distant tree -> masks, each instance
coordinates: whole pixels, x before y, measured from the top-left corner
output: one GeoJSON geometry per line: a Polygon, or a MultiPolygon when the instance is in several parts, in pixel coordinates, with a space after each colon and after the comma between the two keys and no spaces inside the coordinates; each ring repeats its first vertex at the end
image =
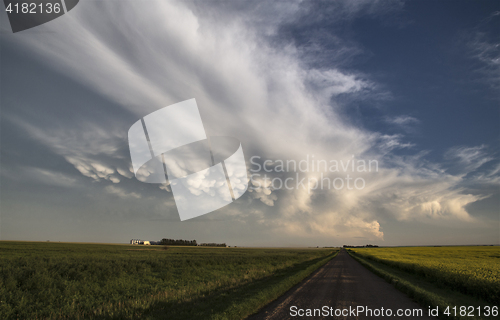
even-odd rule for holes
{"type": "Polygon", "coordinates": [[[215,247],[227,247],[225,243],[219,243],[221,244],[215,243],[203,243],[201,244],[200,245],[200,246],[215,247]]]}
{"type": "Polygon", "coordinates": [[[197,244],[196,240],[187,240],[179,239],[175,240],[173,239],[169,239],[163,238],[160,242],[161,245],[166,245],[185,246],[196,246],[197,244]]]}

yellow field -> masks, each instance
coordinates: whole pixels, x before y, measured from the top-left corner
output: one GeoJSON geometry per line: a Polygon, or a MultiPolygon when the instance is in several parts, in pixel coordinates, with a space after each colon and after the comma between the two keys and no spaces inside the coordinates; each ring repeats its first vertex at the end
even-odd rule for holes
{"type": "Polygon", "coordinates": [[[468,246],[466,247],[408,247],[386,248],[358,248],[352,249],[355,253],[363,257],[386,264],[407,272],[422,276],[427,280],[442,286],[495,303],[500,300],[500,246],[468,246]]]}

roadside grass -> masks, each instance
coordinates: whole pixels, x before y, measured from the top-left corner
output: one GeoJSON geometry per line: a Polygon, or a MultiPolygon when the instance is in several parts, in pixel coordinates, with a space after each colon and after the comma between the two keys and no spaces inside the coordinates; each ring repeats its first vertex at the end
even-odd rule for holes
{"type": "Polygon", "coordinates": [[[161,303],[152,307],[151,317],[145,319],[243,319],[258,311],[260,309],[283,294],[295,285],[305,279],[306,277],[333,258],[339,252],[333,252],[330,255],[303,262],[293,266],[280,270],[273,275],[262,278],[239,287],[228,289],[222,289],[208,296],[203,296],[200,298],[187,301],[187,303],[161,303]],[[171,316],[162,312],[173,309],[175,316],[171,316]],[[210,316],[207,318],[207,310],[210,310],[210,316]]]}
{"type": "Polygon", "coordinates": [[[10,242],[0,242],[0,319],[227,319],[241,319],[253,313],[285,292],[312,272],[335,256],[337,250],[327,249],[278,249],[169,247],[167,251],[161,246],[144,247],[123,245],[10,242]]]}
{"type": "MultiPolygon", "coordinates": [[[[347,250],[350,255],[368,269],[381,277],[424,307],[439,308],[438,318],[443,319],[492,319],[497,317],[490,315],[491,316],[478,315],[478,306],[484,315],[485,306],[491,310],[495,305],[498,309],[498,301],[493,302],[460,292],[441,281],[437,280],[433,277],[427,277],[421,273],[416,272],[412,272],[410,268],[398,268],[396,263],[380,258],[375,258],[376,255],[384,256],[383,252],[378,253],[375,251],[387,249],[385,248],[378,248],[374,249],[361,249],[347,250]],[[460,316],[460,308],[462,305],[467,307],[465,316],[460,316]],[[452,308],[457,306],[456,317],[452,308]],[[447,307],[450,314],[443,314],[447,307]],[[375,250],[367,254],[366,250],[375,250]]],[[[404,250],[408,248],[391,248],[390,250],[401,249],[401,255],[405,254],[404,250]]],[[[419,248],[422,250],[426,248],[419,248]]]]}

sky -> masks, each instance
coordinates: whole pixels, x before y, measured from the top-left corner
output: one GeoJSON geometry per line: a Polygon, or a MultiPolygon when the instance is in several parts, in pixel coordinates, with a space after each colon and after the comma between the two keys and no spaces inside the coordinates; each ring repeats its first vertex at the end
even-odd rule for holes
{"type": "Polygon", "coordinates": [[[0,14],[0,103],[0,240],[59,241],[125,243],[132,239],[155,240],[167,238],[226,243],[239,246],[330,246],[376,244],[385,246],[406,245],[439,245],[500,244],[500,2],[492,1],[111,1],[82,1],[67,14],[37,27],[12,34],[5,11],[0,14]],[[229,205],[193,219],[181,221],[170,185],[138,182],[132,168],[127,132],[137,120],[163,107],[195,98],[207,136],[232,136],[241,142],[250,181],[248,192],[229,205]],[[327,170],[280,170],[279,163],[313,163],[311,159],[327,161],[327,170]],[[343,187],[320,187],[316,182],[326,178],[343,182],[343,187]],[[368,170],[357,166],[370,161],[378,165],[368,170]],[[278,187],[285,179],[291,179],[291,188],[278,187]],[[348,176],[359,184],[347,188],[348,176]],[[338,170],[329,170],[335,162],[338,170]]]}

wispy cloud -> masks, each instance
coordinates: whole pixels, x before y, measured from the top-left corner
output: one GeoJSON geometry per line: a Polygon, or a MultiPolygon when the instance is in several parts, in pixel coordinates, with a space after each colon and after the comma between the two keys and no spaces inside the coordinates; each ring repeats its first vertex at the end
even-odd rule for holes
{"type": "Polygon", "coordinates": [[[456,173],[462,174],[464,175],[473,172],[479,168],[484,164],[494,159],[488,154],[487,149],[485,145],[472,147],[460,146],[449,148],[444,155],[446,160],[450,162],[451,166],[450,170],[456,173]]]}
{"type": "Polygon", "coordinates": [[[398,134],[393,135],[389,135],[383,134],[385,135],[379,135],[378,137],[379,142],[377,145],[380,151],[385,152],[383,153],[388,153],[395,149],[397,149],[410,148],[414,146],[414,144],[409,142],[403,142],[403,136],[398,134]]]}
{"type": "Polygon", "coordinates": [[[488,17],[482,21],[474,28],[465,34],[466,43],[470,57],[474,59],[479,63],[475,71],[483,77],[486,83],[496,90],[500,89],[500,35],[496,32],[491,32],[491,30],[496,30],[496,26],[500,20],[500,11],[495,11],[488,17]]]}
{"type": "Polygon", "coordinates": [[[105,191],[109,193],[110,194],[115,195],[123,199],[137,199],[141,198],[141,195],[135,192],[128,192],[125,190],[119,187],[110,185],[105,187],[105,191]]]}
{"type": "Polygon", "coordinates": [[[386,117],[385,120],[388,123],[394,124],[402,126],[421,123],[420,122],[418,119],[411,116],[403,115],[399,116],[393,117],[386,117]]]}
{"type": "Polygon", "coordinates": [[[76,128],[71,123],[72,128],[65,127],[64,124],[51,128],[41,128],[34,123],[30,123],[17,117],[11,117],[10,120],[24,130],[28,136],[36,140],[64,158],[68,162],[74,166],[81,174],[96,181],[100,181],[101,179],[108,180],[114,183],[120,183],[119,172],[121,176],[127,176],[127,172],[130,172],[129,160],[125,158],[128,153],[123,154],[123,150],[119,150],[119,146],[124,139],[116,130],[110,130],[94,124],[86,123],[79,123],[76,128]]]}
{"type": "Polygon", "coordinates": [[[36,183],[46,185],[67,188],[71,188],[78,187],[77,180],[76,178],[58,171],[51,170],[42,168],[22,166],[10,167],[3,166],[1,172],[1,176],[8,179],[28,184],[36,183]]]}
{"type": "MultiPolygon", "coordinates": [[[[275,190],[264,187],[253,191],[218,213],[244,225],[251,224],[256,230],[300,238],[318,234],[327,237],[333,234],[346,238],[363,237],[376,240],[384,239],[380,223],[388,217],[397,220],[416,220],[432,223],[436,220],[474,221],[465,207],[481,198],[460,187],[463,174],[475,169],[488,158],[483,147],[474,149],[458,147],[448,152],[447,158],[462,165],[463,171],[452,173],[424,160],[422,154],[407,158],[394,155],[395,149],[410,149],[414,144],[405,141],[403,136],[374,132],[350,124],[336,108],[336,97],[340,95],[380,95],[379,84],[360,73],[343,71],[343,55],[328,68],[317,68],[304,62],[301,48],[288,43],[283,47],[272,39],[283,25],[298,17],[303,18],[308,6],[322,5],[312,2],[286,7],[292,15],[278,15],[269,28],[262,28],[262,17],[257,9],[238,19],[224,11],[213,11],[206,2],[189,3],[170,1],[141,2],[131,1],[124,5],[115,1],[83,3],[67,17],[42,26],[46,30],[68,30],[55,37],[50,33],[32,33],[28,30],[11,42],[17,46],[24,46],[37,53],[44,62],[120,107],[123,113],[132,114],[138,118],[167,105],[194,97],[198,103],[208,135],[232,135],[242,141],[247,158],[256,155],[269,159],[282,159],[299,161],[309,154],[319,159],[348,161],[354,157],[378,160],[380,172],[358,173],[367,182],[364,190],[275,190]]],[[[98,188],[113,196],[140,201],[145,199],[171,211],[173,201],[148,196],[151,190],[135,188],[127,183],[131,177],[126,138],[127,129],[133,122],[121,120],[115,111],[101,110],[99,123],[89,123],[73,119],[58,125],[44,127],[28,120],[11,117],[11,121],[26,130],[30,137],[62,157],[98,188]],[[119,123],[107,122],[113,118],[119,123]]],[[[379,14],[400,8],[400,2],[343,1],[335,15],[379,14]]],[[[410,116],[399,116],[385,121],[400,126],[418,125],[419,120],[410,116]]],[[[318,172],[308,172],[304,178],[320,179],[318,172]]],[[[334,179],[337,174],[325,173],[326,177],[334,179]]],[[[317,19],[330,19],[325,13],[317,19]]],[[[164,192],[170,188],[164,185],[160,187],[164,192]]]]}
{"type": "Polygon", "coordinates": [[[401,115],[393,117],[385,116],[384,121],[392,126],[397,128],[407,133],[414,133],[418,131],[418,125],[421,123],[420,120],[414,117],[407,115],[401,115]]]}

